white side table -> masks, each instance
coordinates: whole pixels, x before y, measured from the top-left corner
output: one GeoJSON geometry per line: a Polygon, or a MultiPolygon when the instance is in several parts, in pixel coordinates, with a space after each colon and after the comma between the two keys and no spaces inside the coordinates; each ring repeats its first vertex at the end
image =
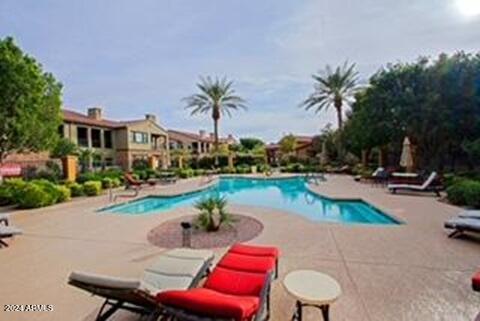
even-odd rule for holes
{"type": "Polygon", "coordinates": [[[293,296],[296,300],[296,310],[292,318],[295,321],[302,321],[302,307],[314,307],[321,310],[324,321],[329,321],[329,306],[341,295],[341,288],[337,281],[328,275],[312,270],[298,270],[289,273],[285,278],[283,282],[284,286],[289,294],[293,296]]]}

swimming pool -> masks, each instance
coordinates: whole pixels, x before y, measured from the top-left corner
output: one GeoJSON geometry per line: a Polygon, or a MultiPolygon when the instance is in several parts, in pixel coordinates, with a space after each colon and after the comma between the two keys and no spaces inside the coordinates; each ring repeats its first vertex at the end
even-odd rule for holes
{"type": "Polygon", "coordinates": [[[315,221],[336,222],[348,224],[400,224],[395,219],[363,201],[330,200],[313,193],[308,190],[306,181],[302,176],[286,179],[263,179],[241,178],[221,178],[217,184],[205,190],[172,197],[164,197],[152,196],[103,209],[103,211],[129,215],[139,215],[159,213],[181,207],[194,205],[198,200],[211,196],[218,195],[227,198],[228,202],[232,204],[249,205],[272,208],[287,211],[315,221]]]}

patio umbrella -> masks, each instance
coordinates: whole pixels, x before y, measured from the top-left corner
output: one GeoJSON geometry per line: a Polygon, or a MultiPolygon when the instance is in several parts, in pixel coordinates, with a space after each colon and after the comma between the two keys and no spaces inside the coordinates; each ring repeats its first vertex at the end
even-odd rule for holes
{"type": "Polygon", "coordinates": [[[400,160],[400,166],[405,167],[407,172],[409,172],[413,171],[413,164],[414,166],[412,151],[412,147],[410,141],[408,137],[405,137],[403,144],[402,152],[400,160]]]}

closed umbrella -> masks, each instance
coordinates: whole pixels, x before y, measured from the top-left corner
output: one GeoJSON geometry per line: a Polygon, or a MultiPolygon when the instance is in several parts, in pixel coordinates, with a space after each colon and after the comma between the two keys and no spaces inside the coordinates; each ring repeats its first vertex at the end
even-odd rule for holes
{"type": "Polygon", "coordinates": [[[408,137],[405,137],[403,144],[402,152],[400,160],[400,166],[406,168],[406,171],[409,172],[413,171],[414,161],[413,163],[412,147],[410,141],[408,137]]]}

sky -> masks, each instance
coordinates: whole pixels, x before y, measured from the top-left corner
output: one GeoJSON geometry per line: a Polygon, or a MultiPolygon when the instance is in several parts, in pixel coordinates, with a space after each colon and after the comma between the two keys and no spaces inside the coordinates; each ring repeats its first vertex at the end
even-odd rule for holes
{"type": "Polygon", "coordinates": [[[347,60],[356,63],[362,82],[366,82],[372,74],[387,63],[412,61],[421,56],[437,56],[440,52],[452,53],[459,50],[477,53],[480,49],[480,0],[228,0],[101,0],[68,1],[64,0],[0,0],[0,37],[12,36],[23,50],[33,56],[64,85],[63,96],[64,106],[83,113],[88,107],[102,106],[106,119],[139,119],[146,113],[155,113],[163,127],[197,132],[201,129],[212,130],[210,115],[190,116],[181,99],[197,92],[195,85],[200,76],[225,76],[232,80],[238,94],[247,100],[248,109],[221,120],[220,132],[225,135],[230,133],[238,137],[259,137],[269,142],[278,140],[283,134],[315,135],[328,123],[336,124],[334,109],[316,114],[302,110],[298,106],[313,90],[312,74],[322,70],[328,64],[335,66],[347,60]]]}

